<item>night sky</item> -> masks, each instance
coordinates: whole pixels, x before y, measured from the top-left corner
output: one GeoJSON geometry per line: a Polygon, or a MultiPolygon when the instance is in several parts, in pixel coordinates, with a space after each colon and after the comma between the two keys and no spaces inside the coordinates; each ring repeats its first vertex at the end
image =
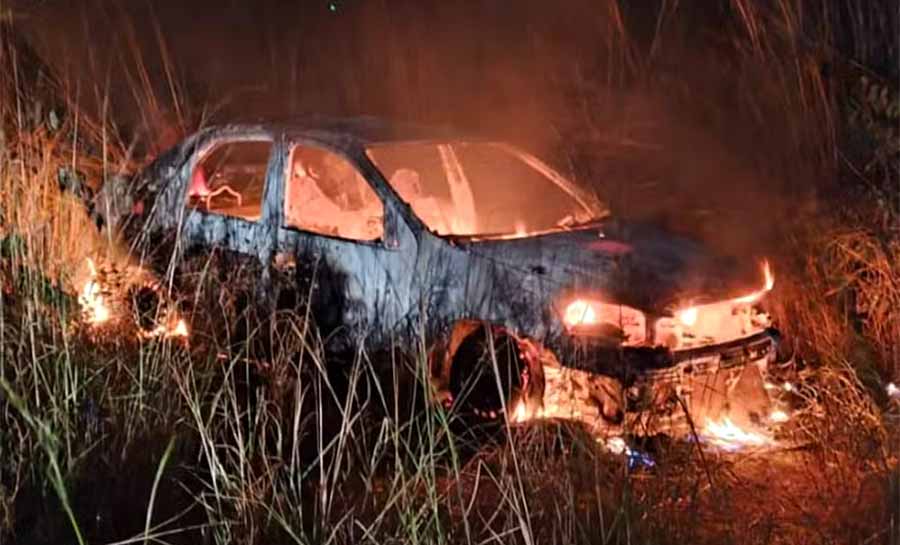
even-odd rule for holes
{"type": "Polygon", "coordinates": [[[295,113],[369,114],[457,123],[484,122],[484,116],[520,118],[523,107],[534,116],[565,91],[575,76],[591,80],[606,69],[609,14],[589,8],[590,0],[550,4],[541,1],[505,2],[441,2],[357,0],[292,2],[268,0],[258,2],[160,1],[117,2],[89,0],[84,2],[44,2],[26,21],[25,28],[43,53],[92,95],[96,86],[107,88],[117,104],[125,104],[134,86],[123,70],[136,73],[137,58],[146,65],[157,94],[167,95],[164,65],[167,56],[189,101],[214,105],[224,114],[272,114],[295,113]]]}

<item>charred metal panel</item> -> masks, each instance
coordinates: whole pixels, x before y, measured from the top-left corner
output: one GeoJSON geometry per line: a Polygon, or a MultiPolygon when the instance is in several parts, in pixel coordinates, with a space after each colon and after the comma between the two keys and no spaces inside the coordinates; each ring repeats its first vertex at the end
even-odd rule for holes
{"type": "Polygon", "coordinates": [[[200,132],[155,162],[138,181],[135,194],[145,212],[141,235],[173,232],[177,235],[176,253],[193,246],[221,247],[247,255],[255,256],[263,263],[268,263],[272,258],[276,236],[275,227],[270,217],[272,208],[279,206],[279,195],[272,189],[283,168],[277,135],[258,127],[229,127],[212,131],[200,132]],[[262,214],[259,221],[250,221],[187,207],[189,182],[196,165],[212,147],[226,142],[272,140],[272,151],[267,171],[264,198],[261,204],[262,214]]]}
{"type": "Polygon", "coordinates": [[[400,230],[396,248],[389,247],[381,241],[370,243],[333,238],[281,227],[278,232],[278,252],[296,257],[296,269],[314,283],[311,292],[313,309],[320,324],[326,334],[342,329],[355,339],[362,336],[376,342],[385,341],[391,338],[406,340],[410,327],[408,320],[414,308],[411,292],[417,242],[408,229],[400,230]]]}

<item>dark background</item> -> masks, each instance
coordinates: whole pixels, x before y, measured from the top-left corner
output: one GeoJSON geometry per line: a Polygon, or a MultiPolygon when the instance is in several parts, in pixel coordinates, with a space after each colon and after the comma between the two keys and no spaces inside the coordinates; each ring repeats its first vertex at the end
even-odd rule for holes
{"type": "MultiPolygon", "coordinates": [[[[796,89],[797,72],[821,86],[827,102],[838,86],[865,73],[897,80],[897,8],[891,1],[853,2],[810,1],[791,29],[770,25],[765,36],[751,37],[735,0],[621,2],[589,0],[550,2],[540,0],[443,2],[408,0],[207,1],[137,0],[16,2],[17,22],[35,48],[59,72],[76,104],[93,116],[114,122],[125,142],[137,141],[138,154],[149,158],[201,124],[249,118],[300,115],[369,115],[463,128],[510,139],[542,155],[599,192],[617,212],[698,231],[708,238],[725,237],[740,249],[781,236],[774,225],[801,212],[815,214],[821,195],[836,178],[823,134],[835,134],[834,120],[815,108],[819,87],[796,89]],[[765,54],[748,51],[762,40],[765,54]],[[776,65],[780,47],[789,61],[776,65]]],[[[778,0],[747,3],[762,17],[780,17],[778,0]]]]}

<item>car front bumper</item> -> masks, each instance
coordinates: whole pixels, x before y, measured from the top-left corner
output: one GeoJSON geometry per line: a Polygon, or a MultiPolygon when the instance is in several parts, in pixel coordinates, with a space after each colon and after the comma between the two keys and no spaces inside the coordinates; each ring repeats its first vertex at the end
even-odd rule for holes
{"type": "Polygon", "coordinates": [[[540,402],[542,413],[546,416],[580,420],[592,427],[627,428],[633,433],[646,435],[677,430],[688,431],[709,421],[718,421],[726,417],[738,425],[764,423],[771,409],[764,383],[767,365],[774,361],[780,336],[776,329],[766,329],[748,337],[723,343],[677,351],[660,348],[614,348],[581,340],[568,346],[555,363],[543,365],[544,387],[540,402]]]}

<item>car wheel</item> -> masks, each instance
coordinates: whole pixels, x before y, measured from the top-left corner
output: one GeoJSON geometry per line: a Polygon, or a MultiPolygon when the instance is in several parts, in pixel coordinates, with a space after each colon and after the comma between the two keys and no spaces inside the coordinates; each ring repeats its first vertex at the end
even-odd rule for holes
{"type": "Polygon", "coordinates": [[[513,336],[505,333],[494,331],[487,327],[479,327],[464,339],[453,354],[449,382],[453,405],[458,408],[465,417],[473,417],[485,421],[500,421],[504,416],[504,409],[512,410],[510,407],[524,388],[528,377],[527,365],[521,357],[519,343],[513,336]]]}

